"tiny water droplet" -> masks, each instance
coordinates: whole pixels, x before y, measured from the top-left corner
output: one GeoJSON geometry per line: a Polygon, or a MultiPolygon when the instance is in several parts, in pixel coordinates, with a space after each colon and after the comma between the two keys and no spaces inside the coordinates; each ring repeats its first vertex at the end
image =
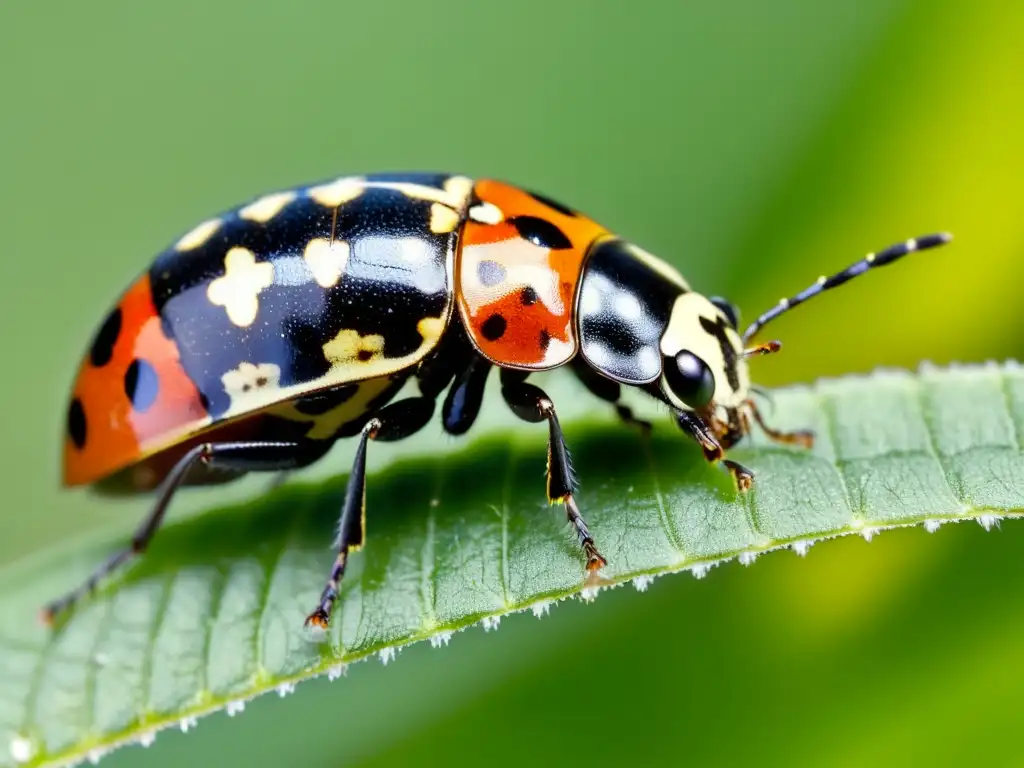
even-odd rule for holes
{"type": "Polygon", "coordinates": [[[636,577],[631,581],[636,590],[640,592],[645,592],[649,586],[653,583],[653,576],[647,575],[641,575],[636,577]]]}
{"type": "Polygon", "coordinates": [[[30,739],[20,735],[15,735],[10,742],[9,749],[12,759],[17,763],[24,763],[29,761],[35,756],[36,750],[36,746],[30,739]]]}
{"type": "Polygon", "coordinates": [[[237,700],[239,701],[228,702],[226,706],[226,714],[232,717],[244,711],[245,707],[245,700],[237,700]]]}
{"type": "Polygon", "coordinates": [[[347,664],[339,664],[327,670],[327,676],[329,681],[334,681],[347,674],[347,664]]]}

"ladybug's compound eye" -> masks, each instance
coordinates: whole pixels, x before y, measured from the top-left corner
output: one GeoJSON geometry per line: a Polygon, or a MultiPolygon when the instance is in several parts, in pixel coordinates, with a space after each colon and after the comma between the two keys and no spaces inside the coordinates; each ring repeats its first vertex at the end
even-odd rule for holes
{"type": "Polygon", "coordinates": [[[721,297],[711,297],[709,300],[713,306],[723,313],[730,324],[734,329],[738,329],[739,321],[739,313],[735,305],[721,297]]]}
{"type": "Polygon", "coordinates": [[[699,357],[687,350],[682,350],[673,358],[665,359],[665,376],[667,384],[676,397],[691,408],[700,409],[708,405],[714,396],[715,388],[715,378],[707,364],[699,357]]]}

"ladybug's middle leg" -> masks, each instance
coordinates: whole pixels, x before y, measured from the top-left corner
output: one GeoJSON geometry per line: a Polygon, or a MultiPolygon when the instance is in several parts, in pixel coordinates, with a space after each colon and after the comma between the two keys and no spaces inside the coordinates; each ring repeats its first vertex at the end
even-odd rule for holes
{"type": "Polygon", "coordinates": [[[345,571],[349,552],[358,551],[364,544],[365,532],[366,455],[368,440],[391,441],[402,439],[409,436],[423,428],[433,416],[435,404],[433,397],[411,397],[390,404],[375,412],[362,428],[351,472],[347,484],[339,520],[336,559],[316,609],[305,619],[305,624],[326,628],[339,595],[340,583],[345,571]]]}
{"type": "Polygon", "coordinates": [[[607,562],[598,550],[585,521],[581,515],[574,499],[576,484],[570,463],[567,446],[551,400],[543,390],[525,381],[526,376],[523,372],[503,369],[501,377],[503,397],[511,409],[520,419],[535,423],[548,420],[549,428],[547,478],[547,493],[550,503],[564,503],[568,520],[575,530],[580,544],[587,558],[587,570],[593,572],[605,566],[607,562]]]}

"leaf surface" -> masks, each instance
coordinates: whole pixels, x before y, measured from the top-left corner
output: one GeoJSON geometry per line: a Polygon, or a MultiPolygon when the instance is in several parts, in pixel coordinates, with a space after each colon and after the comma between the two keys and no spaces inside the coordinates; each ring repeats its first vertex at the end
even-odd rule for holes
{"type": "MultiPolygon", "coordinates": [[[[430,431],[395,447],[371,445],[371,451],[391,454],[369,479],[367,547],[352,559],[331,631],[320,639],[301,627],[305,614],[314,605],[333,557],[330,547],[345,477],[293,483],[243,502],[165,526],[144,558],[81,606],[56,633],[47,632],[34,619],[41,604],[75,583],[125,538],[125,528],[15,563],[0,572],[0,745],[0,765],[44,765],[81,760],[131,740],[147,741],[159,727],[191,724],[195,718],[273,689],[286,691],[298,681],[377,653],[386,662],[405,644],[426,639],[437,645],[472,624],[492,625],[508,612],[530,608],[541,613],[551,601],[597,590],[585,584],[582,559],[558,509],[548,509],[542,494],[546,428],[512,421],[493,394],[473,440],[452,441],[430,431]]],[[[1020,444],[1024,415],[1024,369],[1008,364],[843,378],[773,392],[772,424],[782,428],[812,427],[819,435],[813,451],[778,447],[757,433],[729,455],[757,472],[754,491],[740,498],[725,473],[705,463],[698,450],[661,418],[650,438],[614,421],[609,407],[590,398],[569,378],[553,374],[545,383],[560,413],[581,483],[578,501],[609,564],[602,574],[605,586],[630,581],[643,590],[655,575],[688,569],[697,577],[730,557],[747,564],[763,552],[789,546],[801,555],[815,540],[857,532],[868,538],[884,528],[974,519],[988,527],[1024,508],[1024,458],[1020,444]]],[[[333,473],[341,460],[331,455],[322,471],[333,473]]]]}

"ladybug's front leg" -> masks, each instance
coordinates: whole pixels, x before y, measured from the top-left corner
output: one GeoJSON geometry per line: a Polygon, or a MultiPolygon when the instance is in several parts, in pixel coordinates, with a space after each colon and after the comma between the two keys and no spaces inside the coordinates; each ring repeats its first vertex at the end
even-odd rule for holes
{"type": "Polygon", "coordinates": [[[547,480],[547,493],[550,503],[564,503],[568,521],[573,526],[587,559],[586,569],[593,573],[608,564],[598,550],[585,521],[580,514],[573,495],[577,486],[570,465],[567,446],[551,400],[543,390],[525,382],[526,373],[504,369],[502,373],[502,395],[513,412],[523,420],[536,423],[547,420],[549,425],[547,480]]]}
{"type": "Polygon", "coordinates": [[[711,463],[720,462],[728,469],[740,491],[747,491],[753,486],[754,473],[740,464],[724,457],[724,449],[707,425],[696,413],[689,411],[676,411],[676,419],[679,427],[701,445],[706,459],[711,463]]]}
{"type": "Polygon", "coordinates": [[[791,432],[786,432],[774,429],[767,425],[753,400],[747,400],[746,405],[757,423],[769,438],[776,442],[789,445],[796,445],[809,449],[813,447],[814,439],[814,432],[807,430],[799,430],[791,432]]]}
{"type": "Polygon", "coordinates": [[[347,485],[338,526],[337,553],[335,561],[317,607],[305,620],[305,624],[326,628],[339,594],[341,580],[344,574],[349,553],[357,551],[363,546],[365,535],[366,454],[368,440],[392,441],[405,438],[420,430],[429,422],[433,415],[435,404],[433,397],[417,397],[398,401],[379,410],[363,427],[347,485]]]}

